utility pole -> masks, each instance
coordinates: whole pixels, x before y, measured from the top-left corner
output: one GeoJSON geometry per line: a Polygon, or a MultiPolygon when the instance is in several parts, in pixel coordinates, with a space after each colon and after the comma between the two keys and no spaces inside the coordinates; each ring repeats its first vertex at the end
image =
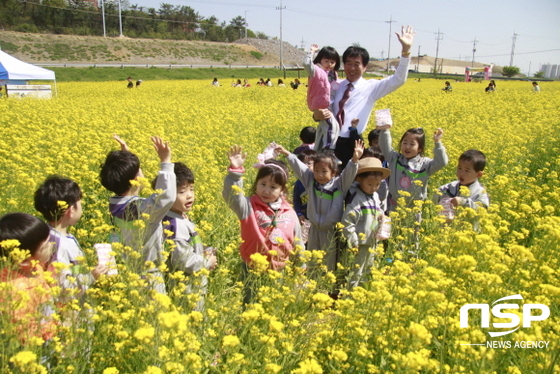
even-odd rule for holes
{"type": "Polygon", "coordinates": [[[124,37],[122,29],[122,23],[121,6],[121,0],[118,0],[118,4],[119,22],[119,27],[120,33],[119,37],[124,37]]]}
{"type": "Polygon", "coordinates": [[[105,16],[104,5],[105,1],[103,0],[101,0],[101,5],[102,17],[103,33],[103,37],[106,37],[106,29],[105,16]]]}
{"type": "MultiPolygon", "coordinates": [[[[391,41],[392,27],[392,23],[396,22],[396,20],[392,20],[392,14],[389,21],[384,21],[384,22],[389,24],[389,42],[387,58],[387,72],[389,72],[390,58],[390,49],[391,41]]],[[[369,62],[368,60],[367,62],[363,62],[366,67],[369,62]]]]}
{"type": "Polygon", "coordinates": [[[437,62],[439,54],[439,43],[443,38],[443,33],[441,33],[439,27],[437,33],[433,33],[437,35],[436,38],[437,43],[436,50],[436,56],[434,64],[434,76],[437,76],[437,62]]]}
{"type": "Polygon", "coordinates": [[[301,44],[300,46],[301,50],[305,50],[305,42],[303,37],[302,36],[301,44]]]}
{"type": "Polygon", "coordinates": [[[514,32],[513,37],[512,48],[511,53],[510,62],[509,66],[513,66],[514,52],[515,47],[516,39],[518,35],[514,32]]]}
{"type": "Polygon", "coordinates": [[[473,48],[472,53],[473,51],[472,60],[471,67],[474,67],[475,58],[476,46],[477,43],[476,36],[473,42],[473,48]]]}
{"type": "Polygon", "coordinates": [[[530,77],[531,65],[532,60],[531,62],[530,60],[529,67],[527,77],[530,77]]]}
{"type": "Polygon", "coordinates": [[[418,57],[416,67],[415,71],[416,70],[418,72],[419,72],[419,68],[420,56],[420,47],[421,47],[419,44],[418,49],[418,57]]]}
{"type": "Polygon", "coordinates": [[[285,5],[283,8],[282,4],[282,0],[280,0],[280,7],[275,7],[277,8],[275,9],[280,11],[280,69],[283,69],[283,48],[282,29],[282,10],[286,8],[285,5]]]}
{"type": "Polygon", "coordinates": [[[247,14],[248,10],[245,10],[245,17],[244,21],[245,25],[244,24],[245,28],[245,39],[246,43],[248,43],[247,30],[248,25],[247,20],[247,14]]]}
{"type": "Polygon", "coordinates": [[[384,50],[382,50],[381,53],[381,57],[382,61],[384,59],[383,55],[384,57],[384,50]]]}

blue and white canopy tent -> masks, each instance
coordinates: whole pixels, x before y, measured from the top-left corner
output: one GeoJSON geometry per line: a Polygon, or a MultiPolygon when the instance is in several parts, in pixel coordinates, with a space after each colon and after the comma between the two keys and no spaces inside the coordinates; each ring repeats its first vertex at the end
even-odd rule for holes
{"type": "Polygon", "coordinates": [[[55,72],[19,60],[0,50],[0,80],[1,80],[8,84],[21,84],[22,81],[41,80],[54,80],[55,92],[56,94],[56,83],[55,72]]]}

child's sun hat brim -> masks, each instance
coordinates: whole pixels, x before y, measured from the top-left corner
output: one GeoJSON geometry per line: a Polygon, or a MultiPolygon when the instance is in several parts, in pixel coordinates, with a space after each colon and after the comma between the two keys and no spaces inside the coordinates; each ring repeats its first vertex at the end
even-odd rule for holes
{"type": "Polygon", "coordinates": [[[358,163],[358,168],[357,175],[368,172],[375,171],[381,172],[383,175],[383,180],[389,177],[391,173],[390,169],[383,167],[381,162],[378,158],[372,157],[365,157],[367,158],[360,159],[358,163]]]}

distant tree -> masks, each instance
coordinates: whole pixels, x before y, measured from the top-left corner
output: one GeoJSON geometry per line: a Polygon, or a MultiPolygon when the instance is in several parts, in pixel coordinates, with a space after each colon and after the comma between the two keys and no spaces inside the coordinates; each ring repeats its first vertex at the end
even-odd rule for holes
{"type": "Polygon", "coordinates": [[[245,28],[247,24],[245,19],[241,16],[237,16],[231,20],[229,25],[227,26],[225,31],[227,36],[229,40],[235,40],[240,39],[244,37],[245,28]]]}
{"type": "MultiPolygon", "coordinates": [[[[224,41],[225,37],[224,33],[223,26],[219,24],[219,20],[215,16],[211,16],[203,21],[200,25],[205,40],[214,41],[224,41]]],[[[225,27],[225,22],[223,24],[225,27]]]]}
{"type": "Polygon", "coordinates": [[[534,76],[536,78],[544,78],[545,72],[543,71],[539,71],[535,73],[534,76]]]}
{"type": "Polygon", "coordinates": [[[515,66],[504,66],[502,69],[502,74],[507,77],[512,77],[520,73],[520,68],[515,66]]]}
{"type": "Polygon", "coordinates": [[[262,32],[256,32],[256,38],[261,39],[268,40],[269,38],[269,36],[262,32]]]}

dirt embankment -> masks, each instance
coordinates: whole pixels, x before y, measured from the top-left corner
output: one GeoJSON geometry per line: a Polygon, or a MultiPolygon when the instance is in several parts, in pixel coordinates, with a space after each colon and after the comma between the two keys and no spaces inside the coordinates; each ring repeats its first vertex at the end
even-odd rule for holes
{"type": "MultiPolygon", "coordinates": [[[[148,39],[110,38],[66,35],[37,34],[0,31],[0,48],[15,57],[31,63],[90,63],[95,64],[109,63],[138,64],[209,65],[240,65],[263,66],[278,66],[280,62],[280,44],[279,40],[243,39],[233,43],[224,43],[197,41],[158,40],[148,39]]],[[[283,59],[284,65],[300,65],[305,53],[288,43],[283,42],[283,59]]]]}

